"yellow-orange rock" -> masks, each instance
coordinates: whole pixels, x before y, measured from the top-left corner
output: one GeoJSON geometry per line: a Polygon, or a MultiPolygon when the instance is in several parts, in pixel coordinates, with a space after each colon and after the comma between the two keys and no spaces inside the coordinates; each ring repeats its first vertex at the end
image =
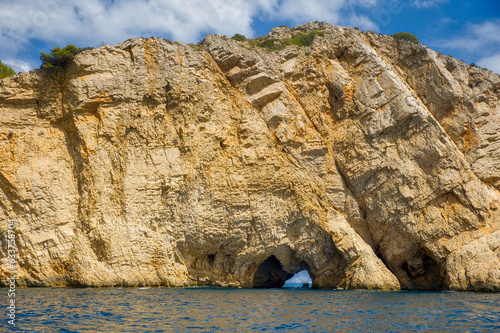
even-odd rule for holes
{"type": "Polygon", "coordinates": [[[305,268],[310,272],[315,287],[326,288],[500,290],[500,92],[500,77],[418,45],[371,33],[320,23],[310,23],[295,28],[275,27],[268,37],[281,39],[285,48],[271,52],[248,41],[238,42],[221,35],[208,35],[200,45],[192,46],[156,38],[139,38],[82,52],[61,72],[38,70],[0,80],[0,272],[5,286],[9,272],[7,245],[8,218],[15,218],[18,284],[29,286],[144,286],[154,285],[177,286],[204,285],[247,287],[262,285],[262,275],[282,279],[305,268]],[[287,42],[294,36],[316,31],[311,45],[301,47],[287,42]]]}

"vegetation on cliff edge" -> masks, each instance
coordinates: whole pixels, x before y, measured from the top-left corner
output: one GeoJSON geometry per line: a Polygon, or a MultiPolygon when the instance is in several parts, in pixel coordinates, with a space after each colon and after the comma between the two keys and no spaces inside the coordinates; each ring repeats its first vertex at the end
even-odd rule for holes
{"type": "Polygon", "coordinates": [[[245,36],[238,33],[236,34],[235,35],[230,38],[237,41],[245,41],[248,39],[245,36]]]}
{"type": "Polygon", "coordinates": [[[75,57],[75,55],[84,50],[73,45],[68,45],[63,48],[57,47],[51,50],[51,53],[49,54],[42,52],[40,58],[42,62],[41,68],[51,68],[60,69],[62,68],[75,57]]]}
{"type": "Polygon", "coordinates": [[[0,62],[0,79],[10,76],[15,75],[16,73],[11,67],[1,61],[0,62]]]}
{"type": "Polygon", "coordinates": [[[255,45],[264,48],[269,51],[275,51],[284,49],[287,45],[308,46],[312,45],[313,41],[316,36],[322,37],[324,36],[324,32],[316,30],[313,30],[307,33],[301,33],[295,34],[290,38],[286,38],[278,39],[274,38],[258,37],[254,39],[248,39],[244,36],[239,34],[235,34],[231,39],[244,42],[245,40],[249,45],[253,46],[255,45]]]}
{"type": "Polygon", "coordinates": [[[420,43],[418,38],[413,34],[408,32],[399,32],[392,35],[395,39],[402,40],[406,40],[415,44],[419,44],[420,43]]]}

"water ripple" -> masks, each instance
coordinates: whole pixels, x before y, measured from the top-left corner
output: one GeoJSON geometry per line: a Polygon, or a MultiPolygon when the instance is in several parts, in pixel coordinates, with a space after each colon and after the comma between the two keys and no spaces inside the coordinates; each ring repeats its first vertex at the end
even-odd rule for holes
{"type": "MultiPolygon", "coordinates": [[[[402,291],[398,292],[354,291],[314,290],[189,288],[183,289],[152,288],[148,289],[28,289],[20,288],[15,304],[19,303],[16,332],[223,332],[420,332],[491,332],[500,331],[500,295],[480,293],[421,292],[402,291]]],[[[1,289],[2,294],[6,294],[6,289],[1,289]]]]}

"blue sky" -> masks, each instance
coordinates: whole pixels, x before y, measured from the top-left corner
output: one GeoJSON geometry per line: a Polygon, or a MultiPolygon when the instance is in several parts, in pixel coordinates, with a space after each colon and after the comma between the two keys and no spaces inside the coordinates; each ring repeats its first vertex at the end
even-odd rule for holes
{"type": "Polygon", "coordinates": [[[295,26],[310,21],[321,21],[389,34],[404,31],[412,32],[420,39],[421,43],[435,50],[500,73],[500,0],[494,0],[314,0],[209,0],[18,0],[0,0],[0,60],[12,66],[16,71],[29,70],[40,66],[39,56],[42,51],[49,52],[53,47],[74,44],[81,47],[118,43],[133,37],[142,37],[156,36],[188,43],[196,43],[209,33],[221,33],[230,36],[238,32],[250,38],[267,34],[272,27],[279,25],[295,26]]]}

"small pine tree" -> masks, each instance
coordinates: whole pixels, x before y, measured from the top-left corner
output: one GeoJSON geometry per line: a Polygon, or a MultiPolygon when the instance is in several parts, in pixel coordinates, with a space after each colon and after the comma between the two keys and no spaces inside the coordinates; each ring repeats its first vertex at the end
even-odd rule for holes
{"type": "Polygon", "coordinates": [[[15,75],[16,73],[11,67],[1,61],[0,62],[0,79],[10,76],[15,75]]]}
{"type": "Polygon", "coordinates": [[[411,42],[415,44],[419,44],[420,43],[418,38],[413,34],[408,32],[398,32],[393,35],[394,38],[397,39],[402,40],[406,40],[411,42]]]}
{"type": "Polygon", "coordinates": [[[69,61],[73,59],[75,55],[79,53],[82,49],[77,47],[73,45],[68,45],[63,48],[57,47],[51,50],[51,53],[49,54],[42,52],[40,58],[42,60],[42,64],[41,68],[61,68],[65,66],[69,61]]]}

